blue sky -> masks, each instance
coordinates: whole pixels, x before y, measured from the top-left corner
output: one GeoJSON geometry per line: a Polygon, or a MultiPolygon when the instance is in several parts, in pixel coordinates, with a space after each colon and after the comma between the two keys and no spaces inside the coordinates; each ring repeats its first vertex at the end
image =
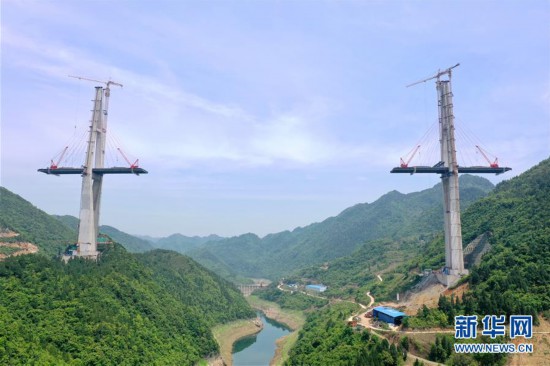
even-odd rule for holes
{"type": "MultiPolygon", "coordinates": [[[[68,78],[68,74],[121,82],[125,87],[112,89],[108,133],[116,136],[131,159],[140,158],[140,165],[151,172],[145,176],[107,176],[104,185],[101,222],[131,233],[161,236],[178,232],[189,235],[257,233],[263,235],[323,220],[354,204],[373,201],[388,191],[412,192],[430,187],[438,182],[438,176],[390,175],[389,170],[410,151],[437,119],[435,84],[431,81],[408,89],[404,86],[460,62],[452,77],[457,128],[499,158],[501,164],[514,168],[504,176],[486,176],[495,183],[513,177],[550,155],[550,1],[35,1],[6,1],[1,4],[1,184],[49,213],[78,215],[80,182],[79,176],[54,177],[37,173],[36,168],[48,166],[51,158],[88,125],[94,83],[68,78]]],[[[469,140],[459,141],[461,165],[485,165],[469,140]]],[[[430,163],[429,145],[424,145],[413,164],[430,163]]]]}

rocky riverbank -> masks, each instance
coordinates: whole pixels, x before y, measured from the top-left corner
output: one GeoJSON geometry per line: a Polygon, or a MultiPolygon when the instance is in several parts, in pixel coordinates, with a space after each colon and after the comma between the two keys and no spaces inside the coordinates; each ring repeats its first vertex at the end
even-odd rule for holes
{"type": "Polygon", "coordinates": [[[213,330],[214,337],[220,346],[220,354],[226,366],[232,366],[232,356],[233,344],[238,340],[244,337],[256,334],[263,329],[263,324],[256,318],[252,319],[240,320],[217,326],[213,330]]]}

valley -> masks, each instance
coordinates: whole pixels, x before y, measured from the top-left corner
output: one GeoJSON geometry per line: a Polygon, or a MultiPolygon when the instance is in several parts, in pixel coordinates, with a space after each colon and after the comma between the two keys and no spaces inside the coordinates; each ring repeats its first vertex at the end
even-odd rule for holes
{"type": "Polygon", "coordinates": [[[204,259],[207,253],[219,253],[202,264],[171,250],[155,249],[161,239],[138,238],[107,226],[102,226],[103,232],[108,231],[121,243],[105,246],[100,267],[84,261],[72,261],[63,266],[49,257],[75,238],[74,218],[49,216],[2,187],[0,221],[5,246],[13,254],[23,247],[34,254],[4,258],[0,265],[2,328],[18,331],[0,334],[6,352],[2,362],[15,359],[48,362],[53,359],[69,364],[92,358],[116,361],[129,357],[139,363],[160,360],[169,364],[173,361],[219,363],[228,358],[234,341],[259,330],[253,321],[256,309],[293,329],[293,333],[276,341],[273,364],[361,362],[379,362],[381,357],[399,364],[411,364],[411,359],[460,361],[502,364],[545,359],[548,349],[546,329],[550,307],[549,293],[548,226],[539,223],[550,223],[549,193],[550,160],[545,160],[527,172],[492,189],[483,180],[466,178],[464,196],[472,195],[463,212],[463,234],[466,246],[475,257],[468,261],[471,272],[458,287],[449,290],[435,280],[438,270],[444,263],[442,234],[431,221],[440,209],[438,187],[415,194],[403,195],[391,193],[372,204],[356,206],[331,219],[303,228],[259,238],[251,235],[232,238],[174,236],[170,248],[204,259]],[[449,352],[435,357],[434,344],[441,346],[445,334],[452,335],[452,314],[485,314],[490,312],[531,314],[535,320],[534,351],[533,356],[489,358],[480,355],[460,356],[449,352]],[[285,264],[284,281],[270,270],[254,271],[243,254],[251,247],[258,246],[252,253],[267,249],[271,256],[263,254],[255,258],[268,268],[284,262],[281,255],[300,258],[300,245],[308,246],[315,234],[329,232],[337,220],[385,226],[384,236],[375,230],[352,231],[356,246],[345,234],[345,223],[338,235],[323,238],[335,248],[322,255],[325,245],[318,247],[318,255],[302,264],[297,260],[285,264]],[[393,329],[372,325],[364,315],[370,306],[388,305],[403,311],[409,316],[406,329],[393,329]],[[276,281],[257,290],[252,296],[244,298],[232,281],[246,284],[263,275],[276,281]],[[323,283],[327,288],[324,293],[304,295],[280,283],[302,285],[323,283]],[[396,211],[418,209],[412,221],[404,222],[396,211]],[[352,330],[347,324],[355,314],[367,331],[352,330]],[[405,349],[403,338],[408,338],[409,361],[400,361],[395,356],[405,349]],[[166,344],[138,355],[134,350],[159,341],[166,344]],[[102,354],[86,345],[90,339],[99,339],[102,354]],[[60,339],[51,338],[61,325],[67,329],[60,339]],[[355,216],[381,219],[376,224],[358,220],[355,216]],[[44,343],[41,351],[29,347],[35,340],[44,343]],[[175,337],[161,331],[169,323],[175,337]],[[124,349],[111,349],[112,342],[125,344],[124,349]],[[42,327],[40,333],[32,332],[34,322],[42,327]],[[97,304],[90,308],[85,305],[93,297],[97,304]],[[93,282],[91,278],[101,278],[101,287],[93,282]],[[176,345],[181,352],[172,351],[176,345]]]}

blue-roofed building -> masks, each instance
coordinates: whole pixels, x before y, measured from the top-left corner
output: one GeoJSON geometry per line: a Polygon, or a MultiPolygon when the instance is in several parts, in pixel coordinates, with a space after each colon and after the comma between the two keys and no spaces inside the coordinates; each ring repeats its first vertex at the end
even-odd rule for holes
{"type": "Polygon", "coordinates": [[[310,290],[318,292],[322,292],[326,291],[327,287],[327,286],[320,284],[318,285],[306,285],[306,290],[310,290]]]}
{"type": "Polygon", "coordinates": [[[403,318],[407,316],[406,314],[397,310],[386,307],[381,306],[374,308],[372,313],[374,318],[378,318],[376,319],[389,323],[397,325],[401,324],[403,318]]]}

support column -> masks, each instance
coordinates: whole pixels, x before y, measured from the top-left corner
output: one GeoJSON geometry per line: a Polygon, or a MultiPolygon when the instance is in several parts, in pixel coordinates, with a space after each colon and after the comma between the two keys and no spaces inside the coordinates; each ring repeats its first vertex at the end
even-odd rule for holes
{"type": "MultiPolygon", "coordinates": [[[[94,157],[97,147],[97,127],[101,125],[103,100],[103,87],[96,87],[96,97],[95,97],[92,117],[86,155],[86,160],[82,177],[81,205],[79,217],[80,219],[78,239],[78,256],[88,257],[93,258],[97,258],[97,246],[96,213],[94,207],[94,181],[93,179],[94,157]]],[[[99,192],[102,186],[99,185],[99,192]]]]}
{"type": "MultiPolygon", "coordinates": [[[[108,100],[110,92],[109,86],[105,90],[103,103],[105,107],[100,111],[95,132],[96,137],[95,156],[95,168],[104,168],[106,137],[108,110],[108,100]]],[[[101,203],[102,185],[103,175],[99,174],[93,174],[93,196],[94,218],[94,225],[96,237],[99,233],[100,203],[101,203]]]]}
{"type": "Polygon", "coordinates": [[[461,229],[458,173],[458,166],[456,158],[456,153],[454,133],[454,120],[452,98],[452,93],[449,80],[438,80],[436,84],[438,93],[439,105],[439,120],[441,152],[441,160],[448,169],[448,172],[442,175],[444,211],[445,245],[445,253],[446,263],[444,271],[448,278],[446,285],[451,285],[457,282],[460,276],[468,273],[464,268],[461,229]]]}

